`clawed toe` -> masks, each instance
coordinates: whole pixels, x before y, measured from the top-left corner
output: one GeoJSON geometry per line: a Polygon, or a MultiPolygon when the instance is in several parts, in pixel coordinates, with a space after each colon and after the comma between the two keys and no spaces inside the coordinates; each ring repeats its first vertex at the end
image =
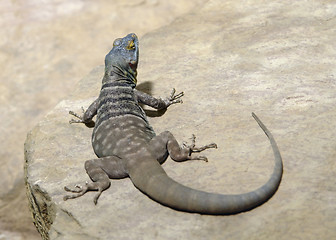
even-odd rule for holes
{"type": "Polygon", "coordinates": [[[70,192],[75,194],[69,195],[65,195],[63,198],[64,202],[65,201],[69,199],[77,198],[85,194],[88,190],[87,183],[85,187],[82,186],[77,184],[76,186],[75,184],[75,188],[70,188],[66,186],[64,188],[65,191],[70,192]]]}
{"type": "Polygon", "coordinates": [[[216,143],[213,143],[209,144],[203,147],[204,149],[215,148],[217,149],[217,144],[216,143]]]}
{"type": "Polygon", "coordinates": [[[74,192],[74,189],[71,189],[66,186],[64,188],[65,191],[70,192],[74,192]]]}
{"type": "Polygon", "coordinates": [[[216,148],[217,150],[218,147],[216,143],[209,144],[211,145],[211,148],[216,148]]]}
{"type": "MultiPolygon", "coordinates": [[[[78,119],[70,119],[69,123],[71,124],[74,123],[84,123],[83,118],[82,116],[72,111],[69,111],[69,114],[77,118],[78,119]]],[[[81,108],[82,110],[82,115],[84,115],[85,111],[83,107],[81,108]]]]}
{"type": "Polygon", "coordinates": [[[198,155],[197,160],[201,160],[207,162],[208,162],[208,160],[206,156],[199,156],[198,155]]]}
{"type": "Polygon", "coordinates": [[[72,189],[66,186],[64,188],[65,191],[69,192],[78,193],[82,191],[83,189],[84,188],[80,185],[75,185],[75,187],[76,188],[72,189]]]}
{"type": "Polygon", "coordinates": [[[98,201],[99,198],[102,193],[102,191],[99,191],[95,196],[93,200],[94,204],[97,205],[98,201]]]}
{"type": "Polygon", "coordinates": [[[177,94],[175,94],[176,92],[175,88],[174,88],[171,93],[167,100],[168,100],[169,104],[169,105],[179,103],[183,103],[183,102],[181,98],[183,95],[184,97],[184,92],[181,92],[177,94]]]}

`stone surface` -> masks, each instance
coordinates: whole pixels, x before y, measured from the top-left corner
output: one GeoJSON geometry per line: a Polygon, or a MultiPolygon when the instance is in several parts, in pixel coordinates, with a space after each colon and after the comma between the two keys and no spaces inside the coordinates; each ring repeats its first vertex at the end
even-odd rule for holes
{"type": "Polygon", "coordinates": [[[27,186],[37,223],[41,233],[53,239],[290,239],[332,239],[336,237],[336,211],[334,205],[336,198],[336,189],[334,180],[336,148],[333,140],[336,133],[335,54],[336,4],[332,1],[297,2],[289,1],[258,2],[254,1],[217,1],[213,0],[169,25],[152,32],[140,39],[139,88],[157,96],[168,94],[173,86],[185,92],[183,104],[173,106],[159,118],[152,111],[150,121],[156,131],[172,130],[179,141],[186,140],[195,132],[199,144],[215,141],[220,148],[206,152],[210,163],[197,162],[175,163],[169,160],[163,166],[171,177],[188,186],[207,191],[226,193],[241,193],[255,189],[266,181],[273,168],[273,158],[270,145],[266,137],[250,115],[251,111],[256,112],[272,132],[278,143],[284,162],[284,175],[279,190],[267,203],[249,212],[231,216],[206,216],[175,211],[156,203],[134,188],[129,179],[112,181],[111,188],[101,196],[99,204],[95,207],[92,201],[94,193],[89,193],[80,198],[63,202],[63,185],[72,185],[89,180],[83,167],[84,161],[95,157],[90,144],[91,130],[81,125],[68,125],[68,110],[80,111],[81,106],[87,107],[98,94],[103,67],[97,67],[77,85],[74,93],[55,107],[28,135],[25,148],[27,186]]]}
{"type": "Polygon", "coordinates": [[[23,144],[28,131],[49,111],[61,100],[71,92],[77,82],[94,67],[103,63],[103,57],[115,38],[133,31],[142,36],[148,32],[170,23],[178,16],[184,14],[206,0],[185,0],[173,1],[151,0],[116,0],[112,1],[106,0],[89,1],[79,0],[68,1],[64,0],[50,1],[22,0],[14,1],[2,0],[0,6],[0,63],[1,67],[0,76],[0,110],[1,114],[0,137],[1,144],[0,153],[0,172],[2,185],[0,189],[0,239],[41,239],[32,223],[28,207],[23,178],[23,144]]]}

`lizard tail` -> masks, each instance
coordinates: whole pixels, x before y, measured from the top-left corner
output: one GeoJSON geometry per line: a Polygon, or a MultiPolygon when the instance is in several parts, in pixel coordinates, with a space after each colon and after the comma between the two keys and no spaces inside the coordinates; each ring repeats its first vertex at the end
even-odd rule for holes
{"type": "Polygon", "coordinates": [[[266,202],[276,192],[281,181],[283,169],[282,160],[278,147],[271,133],[256,115],[253,112],[252,115],[269,139],[272,147],[275,159],[275,166],[272,174],[268,181],[262,186],[254,191],[242,194],[229,195],[210,193],[193,189],[185,186],[175,181],[168,176],[158,162],[154,159],[150,159],[143,162],[138,168],[130,169],[129,175],[133,183],[137,188],[156,201],[164,205],[177,210],[196,213],[206,214],[221,215],[234,214],[252,209],[266,202]]]}

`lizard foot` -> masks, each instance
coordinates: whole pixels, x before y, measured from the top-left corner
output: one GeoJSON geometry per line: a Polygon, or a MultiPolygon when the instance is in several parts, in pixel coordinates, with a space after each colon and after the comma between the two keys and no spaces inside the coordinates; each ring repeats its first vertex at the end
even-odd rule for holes
{"type": "Polygon", "coordinates": [[[64,189],[64,190],[68,192],[77,193],[72,195],[67,195],[63,197],[63,200],[66,201],[66,200],[75,198],[79,197],[83,195],[89,190],[88,187],[88,183],[86,183],[84,187],[83,187],[79,185],[75,185],[75,188],[71,189],[71,188],[65,186],[64,189]]]}
{"type": "Polygon", "coordinates": [[[212,148],[217,148],[217,144],[213,143],[205,145],[205,146],[197,147],[195,146],[196,138],[196,137],[193,133],[192,136],[192,141],[190,145],[188,145],[185,143],[183,143],[183,147],[185,148],[189,148],[189,156],[191,160],[202,160],[206,162],[208,162],[208,160],[206,156],[193,156],[192,158],[191,154],[197,152],[201,152],[207,149],[212,148]]]}
{"type": "Polygon", "coordinates": [[[184,97],[184,92],[181,92],[177,94],[176,93],[175,95],[176,91],[174,87],[169,97],[165,100],[167,107],[173,104],[179,103],[183,103],[182,99],[181,98],[183,95],[184,97]]]}
{"type": "Polygon", "coordinates": [[[70,124],[75,123],[84,123],[86,126],[91,128],[94,127],[95,123],[95,122],[91,120],[87,121],[87,119],[85,122],[84,117],[85,111],[83,107],[81,107],[82,111],[82,115],[76,113],[72,111],[69,111],[69,114],[77,118],[77,119],[72,118],[69,122],[70,124]]]}
{"type": "Polygon", "coordinates": [[[68,195],[64,196],[63,199],[65,201],[69,199],[72,199],[77,198],[84,195],[86,192],[91,191],[98,191],[98,192],[94,197],[93,201],[96,206],[97,203],[99,198],[103,191],[109,187],[110,186],[110,182],[109,181],[107,182],[94,182],[90,183],[86,182],[84,186],[79,185],[75,185],[75,188],[72,189],[65,186],[64,189],[65,191],[74,193],[76,194],[68,195]]]}
{"type": "Polygon", "coordinates": [[[82,116],[76,113],[72,111],[69,111],[69,114],[79,119],[70,119],[69,123],[71,124],[74,123],[84,123],[83,117],[81,117],[84,115],[85,111],[83,107],[81,107],[82,111],[82,116]]]}

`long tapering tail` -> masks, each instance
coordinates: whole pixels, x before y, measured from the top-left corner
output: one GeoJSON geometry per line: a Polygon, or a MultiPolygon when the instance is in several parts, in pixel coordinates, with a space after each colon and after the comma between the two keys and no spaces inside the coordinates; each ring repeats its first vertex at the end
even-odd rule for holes
{"type": "Polygon", "coordinates": [[[154,159],[150,159],[142,164],[141,167],[131,169],[129,174],[132,181],[135,186],[151,198],[160,203],[174,209],[189,212],[218,215],[235,214],[240,212],[247,211],[260,205],[267,201],[276,192],[281,181],[283,169],[282,159],[276,143],[271,133],[256,115],[253,112],[252,115],[269,139],[272,147],[275,159],[275,164],[273,172],[269,180],[262,186],[254,191],[242,194],[232,195],[227,195],[211,193],[196,190],[185,186],[175,181],[168,176],[158,162],[154,159]]]}

